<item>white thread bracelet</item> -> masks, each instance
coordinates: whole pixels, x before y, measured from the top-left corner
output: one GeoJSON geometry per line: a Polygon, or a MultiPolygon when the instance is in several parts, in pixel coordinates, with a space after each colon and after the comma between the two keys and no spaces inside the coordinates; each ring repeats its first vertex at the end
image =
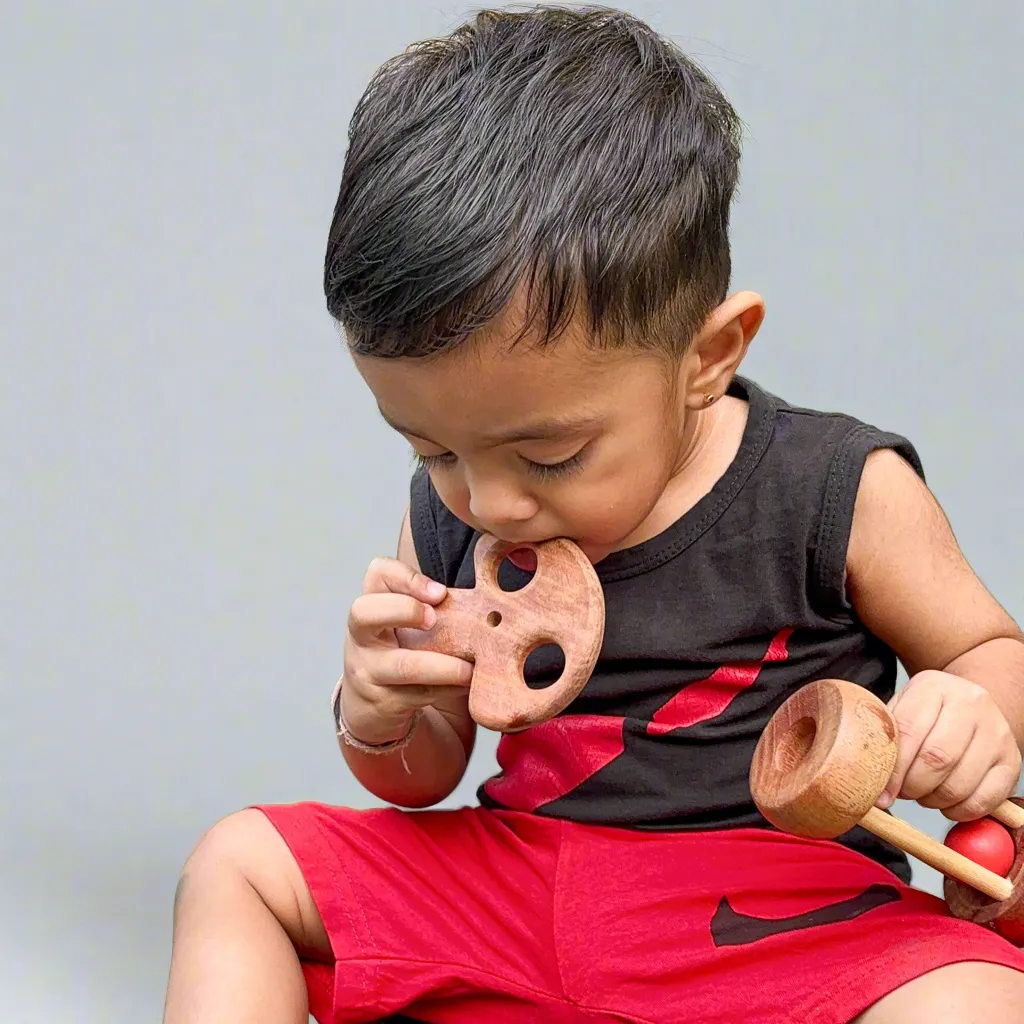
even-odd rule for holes
{"type": "Polygon", "coordinates": [[[408,746],[412,739],[423,713],[423,709],[417,709],[410,722],[409,728],[404,736],[380,743],[369,743],[360,739],[352,734],[342,712],[341,703],[343,677],[338,680],[331,697],[332,712],[337,736],[347,745],[362,752],[374,755],[384,755],[398,751],[402,751],[402,763],[407,773],[411,773],[405,757],[404,748],[408,746]]]}

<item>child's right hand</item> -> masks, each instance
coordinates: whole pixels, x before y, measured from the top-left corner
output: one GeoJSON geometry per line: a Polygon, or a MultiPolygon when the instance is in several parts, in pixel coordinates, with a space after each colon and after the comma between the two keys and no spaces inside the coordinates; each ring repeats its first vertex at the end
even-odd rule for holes
{"type": "Polygon", "coordinates": [[[405,737],[416,710],[451,699],[454,693],[467,690],[474,669],[471,663],[449,655],[400,647],[394,630],[401,628],[429,629],[437,619],[434,608],[446,595],[447,589],[400,560],[382,557],[373,560],[363,580],[363,594],[354,601],[348,618],[341,697],[341,711],[349,731],[357,739],[374,745],[405,737]]]}

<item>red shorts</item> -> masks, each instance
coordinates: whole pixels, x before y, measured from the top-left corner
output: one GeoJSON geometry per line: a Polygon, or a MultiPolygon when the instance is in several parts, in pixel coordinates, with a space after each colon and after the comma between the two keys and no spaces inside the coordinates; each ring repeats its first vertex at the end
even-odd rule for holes
{"type": "Polygon", "coordinates": [[[331,940],[335,964],[305,964],[311,1012],[321,1024],[374,1021],[400,1012],[420,1021],[465,1024],[703,1021],[718,1024],[845,1024],[890,991],[937,967],[963,961],[984,961],[1024,970],[1024,954],[988,930],[950,917],[943,901],[903,885],[885,868],[835,843],[803,840],[764,830],[653,834],[570,823],[522,813],[473,808],[456,811],[356,811],[313,804],[261,807],[288,844],[306,878],[331,940]]]}

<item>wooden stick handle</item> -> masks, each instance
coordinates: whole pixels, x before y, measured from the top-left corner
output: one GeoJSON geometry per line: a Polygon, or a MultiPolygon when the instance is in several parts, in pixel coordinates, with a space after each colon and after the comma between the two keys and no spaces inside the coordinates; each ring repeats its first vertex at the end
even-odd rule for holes
{"type": "Polygon", "coordinates": [[[873,806],[860,822],[863,827],[877,836],[932,867],[944,875],[962,882],[998,901],[1007,900],[1013,893],[1013,886],[1010,881],[979,865],[918,830],[906,822],[873,806]]]}
{"type": "Polygon", "coordinates": [[[1007,800],[990,813],[990,816],[1008,827],[1014,829],[1024,827],[1024,809],[1011,801],[1007,800]]]}

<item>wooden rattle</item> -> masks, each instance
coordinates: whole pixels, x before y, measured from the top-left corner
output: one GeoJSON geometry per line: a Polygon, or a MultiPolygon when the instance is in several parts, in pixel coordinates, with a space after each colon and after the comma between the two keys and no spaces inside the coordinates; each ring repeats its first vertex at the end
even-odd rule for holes
{"type": "Polygon", "coordinates": [[[1022,844],[1024,808],[1008,800],[991,815],[1015,829],[1017,856],[1009,879],[999,876],[875,806],[890,777],[896,761],[898,740],[896,724],[882,700],[862,687],[842,680],[822,680],[805,686],[790,697],[773,716],[756,746],[750,773],[750,788],[755,804],[766,819],[781,830],[810,838],[834,839],[858,825],[941,872],[946,877],[947,897],[952,913],[975,920],[1000,914],[1016,914],[1024,926],[1024,900],[1015,896],[1015,884],[1024,867],[1022,844]]]}
{"type": "Polygon", "coordinates": [[[1014,798],[996,810],[1002,813],[1007,806],[1013,809],[1010,814],[992,812],[994,816],[1008,827],[1014,844],[1015,856],[1007,877],[1012,887],[1010,895],[994,901],[952,875],[944,878],[944,896],[953,916],[972,921],[995,931],[1016,945],[1024,947],[1024,801],[1014,798]]]}
{"type": "Polygon", "coordinates": [[[500,732],[515,731],[546,720],[564,710],[586,685],[599,655],[604,633],[605,607],[602,587],[591,562],[575,544],[563,538],[536,544],[513,544],[482,534],[474,550],[475,586],[470,589],[449,588],[445,599],[436,607],[437,621],[429,631],[399,629],[399,641],[403,647],[432,650],[462,658],[475,663],[469,693],[469,710],[474,720],[482,726],[500,732]],[[558,644],[564,655],[565,666],[559,678],[546,688],[532,689],[526,684],[523,672],[528,655],[545,644],[558,644]],[[498,569],[509,552],[526,548],[536,552],[537,568],[529,582],[517,592],[503,592],[498,583],[498,569]]]}

